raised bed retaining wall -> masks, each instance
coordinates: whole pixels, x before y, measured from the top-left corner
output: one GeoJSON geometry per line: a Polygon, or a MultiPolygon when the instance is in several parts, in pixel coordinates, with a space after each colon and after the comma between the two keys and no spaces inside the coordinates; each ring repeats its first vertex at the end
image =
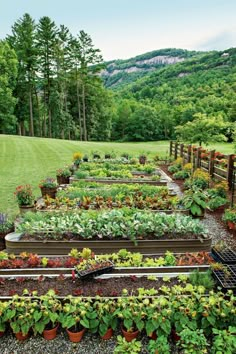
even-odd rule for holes
{"type": "Polygon", "coordinates": [[[162,239],[154,240],[138,240],[138,244],[136,246],[132,241],[126,240],[114,240],[84,241],[46,241],[48,240],[40,241],[36,240],[28,241],[21,241],[21,233],[11,233],[6,236],[6,248],[7,252],[12,253],[19,254],[24,251],[31,253],[35,253],[39,255],[67,255],[73,247],[81,251],[84,248],[91,248],[95,254],[99,254],[116,252],[124,248],[132,252],[139,252],[143,254],[165,253],[168,250],[172,252],[179,253],[190,252],[207,251],[211,251],[211,244],[212,240],[211,237],[204,239],[187,240],[185,239],[161,240],[162,239]]]}

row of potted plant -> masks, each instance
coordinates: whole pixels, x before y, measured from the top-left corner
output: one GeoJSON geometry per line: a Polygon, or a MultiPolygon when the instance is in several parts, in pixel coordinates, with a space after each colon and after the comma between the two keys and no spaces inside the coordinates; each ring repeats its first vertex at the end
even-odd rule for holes
{"type": "MultiPolygon", "coordinates": [[[[222,330],[228,329],[229,326],[235,326],[236,322],[235,310],[234,306],[236,298],[230,291],[225,295],[211,291],[208,297],[202,295],[200,289],[189,297],[171,294],[167,297],[163,295],[156,298],[130,297],[131,296],[120,298],[116,300],[97,297],[93,299],[69,296],[62,302],[58,299],[53,290],[51,290],[45,295],[38,297],[36,290],[31,298],[27,290],[24,291],[24,296],[20,297],[16,295],[9,301],[0,303],[1,310],[0,325],[0,330],[4,332],[8,323],[14,333],[20,333],[25,336],[31,331],[35,335],[43,333],[45,329],[57,329],[59,324],[69,332],[80,332],[84,333],[86,329],[93,333],[98,333],[102,336],[106,335],[108,330],[113,330],[121,326],[122,333],[127,336],[128,341],[131,341],[139,332],[144,331],[149,337],[154,334],[168,336],[174,328],[178,335],[186,328],[196,331],[200,329],[205,336],[209,336],[213,334],[213,329],[222,330]]],[[[81,337],[75,341],[81,341],[81,337]]]]}
{"type": "Polygon", "coordinates": [[[86,211],[62,213],[28,213],[22,220],[16,229],[17,232],[44,239],[63,239],[65,235],[69,236],[72,234],[74,237],[86,239],[118,239],[129,239],[135,242],[140,238],[142,239],[155,238],[160,238],[167,234],[171,238],[177,238],[181,235],[186,235],[190,238],[202,238],[207,237],[207,231],[203,225],[198,220],[194,220],[189,216],[173,214],[169,215],[162,213],[153,213],[146,211],[141,212],[134,209],[121,208],[108,211],[86,211]]]}

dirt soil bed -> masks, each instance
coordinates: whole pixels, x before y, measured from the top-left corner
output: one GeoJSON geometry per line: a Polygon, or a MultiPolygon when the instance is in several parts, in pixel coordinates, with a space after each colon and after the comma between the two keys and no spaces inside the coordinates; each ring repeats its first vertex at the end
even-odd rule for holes
{"type": "Polygon", "coordinates": [[[137,295],[138,293],[137,289],[142,288],[149,289],[153,288],[158,290],[162,285],[170,287],[179,282],[176,278],[169,280],[171,281],[166,282],[161,279],[154,280],[149,280],[145,277],[139,278],[135,276],[105,279],[95,279],[81,280],[77,278],[74,280],[72,278],[66,278],[62,275],[55,278],[45,278],[41,275],[38,280],[29,279],[21,277],[16,280],[6,280],[2,278],[0,280],[0,296],[11,296],[15,294],[22,295],[23,290],[27,288],[30,292],[37,290],[39,295],[45,294],[49,289],[54,289],[58,296],[74,295],[75,296],[97,296],[95,295],[113,297],[122,295],[122,290],[126,289],[128,295],[137,295]]]}

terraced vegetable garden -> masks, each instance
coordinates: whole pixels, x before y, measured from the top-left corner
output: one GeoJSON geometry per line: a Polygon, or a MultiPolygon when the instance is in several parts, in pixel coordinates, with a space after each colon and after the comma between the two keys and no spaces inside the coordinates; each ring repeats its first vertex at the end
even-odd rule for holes
{"type": "MultiPolygon", "coordinates": [[[[174,161],[169,169],[173,173],[184,171],[176,175],[186,178],[185,186],[186,191],[182,193],[170,183],[170,179],[158,166],[158,161],[141,160],[141,164],[127,158],[86,161],[82,161],[82,154],[76,152],[73,165],[57,170],[59,185],[51,178],[47,178],[39,184],[49,190],[54,188],[55,196],[46,195],[38,198],[35,204],[18,206],[33,207],[33,212],[21,212],[15,221],[14,230],[5,236],[6,249],[0,253],[0,331],[10,330],[17,335],[21,334],[25,340],[29,335],[46,335],[45,330],[56,328],[66,329],[70,340],[80,342],[86,331],[107,340],[118,334],[116,343],[111,352],[118,353],[213,353],[224,352],[233,354],[236,350],[235,281],[236,277],[234,251],[222,242],[215,244],[211,254],[212,239],[203,221],[205,211],[219,204],[219,197],[227,205],[227,186],[210,180],[209,176],[196,171],[192,173],[191,166],[184,166],[180,160],[174,161]],[[80,332],[80,339],[71,339],[71,333],[80,332]],[[231,259],[225,265],[221,255],[231,259]]],[[[17,190],[21,201],[30,188],[17,190]]],[[[223,215],[226,222],[229,213],[235,211],[228,208],[223,215]]]]}

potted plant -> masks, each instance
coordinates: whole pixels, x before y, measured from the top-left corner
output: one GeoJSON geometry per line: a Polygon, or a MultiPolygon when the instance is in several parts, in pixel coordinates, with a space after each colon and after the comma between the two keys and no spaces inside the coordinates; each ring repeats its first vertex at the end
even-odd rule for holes
{"type": "Polygon", "coordinates": [[[88,155],[85,154],[83,157],[83,161],[86,162],[88,162],[89,158],[88,159],[88,155]]]}
{"type": "Polygon", "coordinates": [[[72,173],[68,167],[66,167],[62,169],[58,169],[56,172],[57,182],[59,185],[62,184],[69,184],[69,178],[72,174],[72,173]]]}
{"type": "Polygon", "coordinates": [[[33,211],[34,209],[34,198],[32,188],[32,186],[28,184],[26,185],[21,185],[17,187],[14,193],[15,196],[17,200],[20,210],[21,214],[22,213],[29,211],[33,211]]]}
{"type": "Polygon", "coordinates": [[[187,190],[184,195],[182,202],[185,208],[189,210],[191,215],[193,216],[200,217],[204,216],[204,213],[207,206],[207,194],[203,191],[202,190],[195,187],[192,187],[192,189],[187,190]]]}
{"type": "Polygon", "coordinates": [[[92,333],[96,333],[99,324],[99,320],[97,318],[97,314],[91,303],[91,300],[85,300],[79,297],[75,298],[68,296],[64,304],[59,318],[62,328],[66,328],[70,341],[75,342],[79,342],[82,338],[86,329],[89,329],[92,333]]]}
{"type": "MultiPolygon", "coordinates": [[[[35,309],[38,305],[37,300],[33,300],[29,297],[25,297],[21,298],[17,295],[14,295],[10,304],[7,310],[7,316],[9,319],[10,326],[13,332],[18,340],[24,340],[28,338],[30,329],[34,327],[35,323],[34,315],[35,309]]],[[[28,295],[28,290],[24,290],[24,295],[28,295]]]]}
{"type": "MultiPolygon", "coordinates": [[[[142,311],[140,311],[140,307],[138,302],[136,298],[130,297],[128,298],[123,298],[121,303],[118,303],[118,307],[115,313],[122,321],[121,330],[127,342],[131,341],[138,336],[139,332],[143,329],[145,324],[144,319],[146,315],[146,313],[142,311]]],[[[123,294],[124,292],[127,289],[123,289],[123,294]]]]}
{"type": "Polygon", "coordinates": [[[121,335],[117,336],[117,344],[114,350],[114,354],[136,354],[141,352],[142,346],[141,341],[137,341],[136,338],[129,342],[124,339],[121,335]]]}
{"type": "Polygon", "coordinates": [[[5,237],[6,235],[14,230],[14,224],[12,220],[10,219],[6,213],[1,213],[0,211],[0,250],[6,249],[5,248],[5,237]]]}
{"type": "Polygon", "coordinates": [[[52,340],[56,337],[57,331],[59,324],[59,317],[61,310],[62,306],[60,301],[56,297],[55,291],[54,290],[50,290],[44,295],[40,296],[39,301],[39,310],[42,314],[41,316],[39,315],[36,322],[34,326],[34,331],[37,333],[43,334],[43,337],[48,340],[52,340]]]}
{"type": "Polygon", "coordinates": [[[50,198],[55,199],[57,190],[57,183],[55,179],[51,177],[47,177],[46,179],[40,181],[39,187],[41,190],[42,197],[46,197],[48,195],[50,198]]]}
{"type": "Polygon", "coordinates": [[[150,340],[148,344],[148,353],[153,354],[169,354],[171,353],[170,349],[170,345],[169,345],[167,337],[163,335],[159,336],[158,337],[156,340],[150,340]]]}
{"type": "Polygon", "coordinates": [[[76,168],[78,168],[82,160],[83,154],[80,152],[75,152],[73,155],[73,162],[76,168]]]}
{"type": "Polygon", "coordinates": [[[94,307],[97,313],[97,316],[99,321],[99,325],[98,330],[100,335],[103,340],[107,340],[111,338],[113,334],[113,330],[115,330],[117,326],[118,322],[118,320],[116,316],[114,316],[114,315],[116,308],[114,301],[112,300],[99,298],[99,299],[94,302],[94,307]]]}
{"type": "Polygon", "coordinates": [[[233,207],[231,208],[226,209],[223,215],[222,219],[227,222],[228,226],[229,229],[234,230],[235,230],[236,226],[236,209],[233,207]]]}
{"type": "Polygon", "coordinates": [[[142,154],[142,155],[139,156],[139,163],[144,165],[146,163],[147,157],[147,156],[142,154]]]}

